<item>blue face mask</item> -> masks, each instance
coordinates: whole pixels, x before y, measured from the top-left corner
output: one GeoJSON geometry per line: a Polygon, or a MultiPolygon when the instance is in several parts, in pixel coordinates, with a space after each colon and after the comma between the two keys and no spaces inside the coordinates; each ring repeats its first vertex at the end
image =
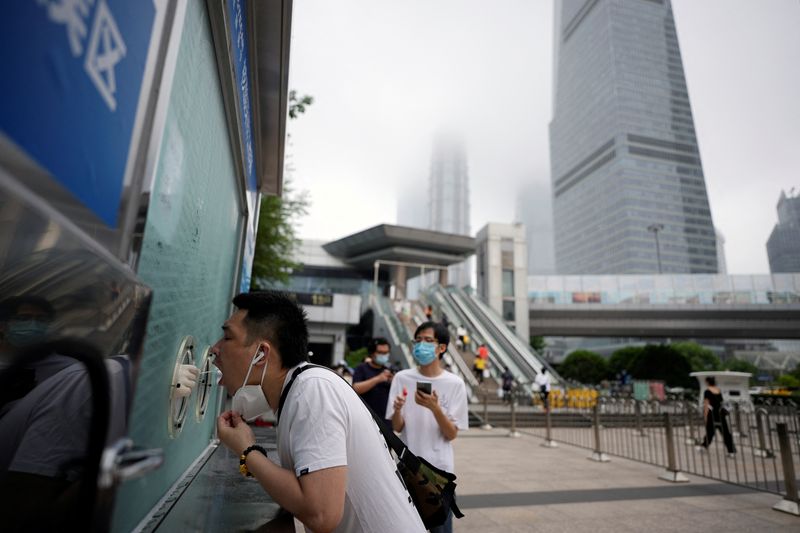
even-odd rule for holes
{"type": "Polygon", "coordinates": [[[375,363],[382,366],[388,364],[389,360],[389,355],[387,354],[385,355],[376,355],[374,358],[375,363]]]}
{"type": "Polygon", "coordinates": [[[19,348],[29,346],[38,342],[43,342],[48,329],[48,323],[35,320],[10,320],[7,326],[7,330],[5,334],[8,343],[15,347],[19,348]]]}
{"type": "Polygon", "coordinates": [[[420,342],[414,344],[413,351],[413,356],[416,362],[421,366],[425,366],[433,362],[436,358],[436,343],[420,342]]]}

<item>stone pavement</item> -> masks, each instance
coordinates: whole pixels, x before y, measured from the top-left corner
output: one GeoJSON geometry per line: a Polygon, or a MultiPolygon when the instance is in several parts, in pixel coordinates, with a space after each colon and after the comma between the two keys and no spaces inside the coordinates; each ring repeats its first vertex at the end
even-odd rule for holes
{"type": "Polygon", "coordinates": [[[733,531],[800,531],[800,518],[771,509],[781,496],[693,476],[689,483],[673,484],[658,480],[662,468],[611,456],[611,462],[599,463],[588,460],[591,450],[561,444],[555,449],[541,447],[542,439],[526,434],[519,438],[509,438],[507,429],[481,430],[476,428],[460,434],[455,443],[458,502],[466,517],[454,522],[454,531],[461,532],[590,532],[733,531]]]}

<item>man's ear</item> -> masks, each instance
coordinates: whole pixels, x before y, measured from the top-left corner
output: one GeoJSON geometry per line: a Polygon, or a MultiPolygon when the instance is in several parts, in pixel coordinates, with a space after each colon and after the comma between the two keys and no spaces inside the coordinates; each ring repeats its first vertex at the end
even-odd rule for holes
{"type": "Polygon", "coordinates": [[[266,342],[259,343],[258,351],[256,356],[257,360],[254,366],[260,366],[266,363],[271,353],[271,346],[266,342]]]}

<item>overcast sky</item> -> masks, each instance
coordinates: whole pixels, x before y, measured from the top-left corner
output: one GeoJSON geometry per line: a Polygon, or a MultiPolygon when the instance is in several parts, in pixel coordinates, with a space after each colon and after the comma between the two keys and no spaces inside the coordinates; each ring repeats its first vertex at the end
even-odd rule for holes
{"type": "MultiPolygon", "coordinates": [[[[533,181],[549,182],[548,124],[551,117],[553,0],[294,0],[290,87],[315,98],[307,113],[289,124],[294,188],[309,190],[312,205],[299,230],[302,238],[335,239],[377,224],[396,222],[398,192],[412,186],[420,187],[417,202],[426,203],[426,184],[433,135],[442,125],[460,130],[467,143],[473,233],[489,221],[512,222],[515,194],[522,184],[533,181]]],[[[730,273],[769,273],[765,244],[776,219],[775,207],[781,190],[800,186],[800,0],[672,0],[714,222],[725,236],[728,267],[730,273]]]]}

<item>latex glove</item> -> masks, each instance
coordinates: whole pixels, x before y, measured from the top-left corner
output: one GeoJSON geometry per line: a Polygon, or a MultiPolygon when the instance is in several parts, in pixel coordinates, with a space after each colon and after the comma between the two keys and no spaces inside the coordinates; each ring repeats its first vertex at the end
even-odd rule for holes
{"type": "Polygon", "coordinates": [[[196,387],[200,371],[196,366],[189,364],[183,364],[179,366],[176,378],[176,382],[172,384],[176,389],[175,393],[176,397],[185,397],[189,396],[194,388],[196,387]]]}

